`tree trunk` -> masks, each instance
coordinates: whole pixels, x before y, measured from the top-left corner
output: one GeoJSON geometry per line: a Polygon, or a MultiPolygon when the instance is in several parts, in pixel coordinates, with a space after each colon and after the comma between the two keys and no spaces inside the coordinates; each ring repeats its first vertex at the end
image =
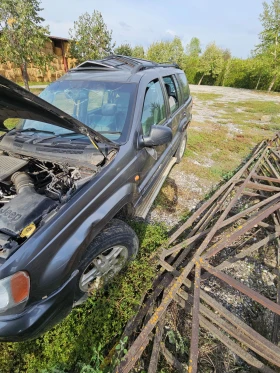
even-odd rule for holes
{"type": "Polygon", "coordinates": [[[268,91],[269,93],[272,89],[277,79],[277,73],[273,78],[270,85],[268,89],[268,91]]]}
{"type": "Polygon", "coordinates": [[[30,91],[29,85],[28,80],[29,82],[29,79],[27,71],[27,65],[25,61],[24,61],[21,67],[22,76],[24,81],[25,89],[29,91],[30,91]]]}
{"type": "Polygon", "coordinates": [[[201,84],[205,76],[205,74],[203,74],[198,84],[198,85],[202,85],[201,84]]]}
{"type": "Polygon", "coordinates": [[[260,84],[261,76],[260,74],[256,87],[255,86],[255,90],[258,90],[259,84],[260,84]]]}

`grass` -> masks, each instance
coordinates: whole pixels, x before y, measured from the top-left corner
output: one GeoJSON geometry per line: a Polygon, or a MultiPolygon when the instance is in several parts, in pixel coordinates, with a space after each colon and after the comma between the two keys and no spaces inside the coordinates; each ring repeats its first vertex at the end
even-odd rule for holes
{"type": "Polygon", "coordinates": [[[61,372],[67,371],[80,372],[79,363],[89,364],[96,349],[100,348],[105,356],[108,352],[117,342],[127,321],[132,317],[143,293],[149,289],[156,272],[155,264],[151,262],[150,258],[160,245],[164,243],[167,236],[165,227],[161,225],[149,225],[139,222],[132,222],[132,226],[138,235],[141,247],[137,259],[106,288],[101,290],[97,293],[84,304],[74,309],[70,315],[61,323],[41,337],[33,341],[18,343],[0,343],[1,352],[0,357],[0,373],[6,373],[61,372]]]}
{"type": "MultiPolygon", "coordinates": [[[[38,82],[30,81],[29,84],[30,88],[31,86],[42,85],[48,85],[51,83],[47,82],[38,82]]],[[[18,85],[23,86],[24,86],[24,83],[22,82],[17,82],[18,85]]]]}
{"type": "Polygon", "coordinates": [[[192,93],[192,95],[194,98],[198,98],[199,100],[206,101],[216,100],[222,97],[223,97],[223,95],[211,93],[202,93],[204,92],[199,93],[195,92],[197,93],[192,93]]]}
{"type": "Polygon", "coordinates": [[[223,121],[227,121],[238,124],[243,125],[248,128],[256,126],[263,130],[280,130],[280,104],[275,102],[269,101],[250,100],[250,101],[233,102],[229,102],[226,104],[220,102],[216,102],[209,106],[213,109],[222,109],[225,113],[219,114],[219,118],[223,121]],[[264,115],[271,116],[271,121],[267,123],[262,122],[262,118],[264,115]]]}
{"type": "MultiPolygon", "coordinates": [[[[202,199],[205,193],[220,182],[224,176],[234,170],[251,151],[255,145],[265,138],[272,137],[276,130],[280,130],[280,117],[278,117],[280,106],[277,102],[253,100],[236,102],[227,102],[219,101],[219,96],[214,103],[213,98],[211,94],[202,95],[202,99],[210,97],[210,102],[205,101],[205,106],[213,111],[214,117],[209,120],[202,123],[195,121],[196,115],[196,108],[194,102],[194,119],[191,124],[188,131],[188,144],[183,161],[179,166],[178,170],[190,178],[194,178],[196,184],[187,191],[185,189],[183,198],[192,206],[192,201],[202,199]],[[268,123],[262,122],[261,118],[265,115],[270,115],[272,120],[268,123]]],[[[174,193],[170,185],[165,184],[156,201],[156,206],[162,209],[168,210],[172,213],[170,206],[174,205],[174,193]]],[[[178,189],[178,196],[182,195],[182,191],[178,189]]],[[[200,94],[195,93],[194,96],[199,98],[200,94]]],[[[179,209],[181,205],[177,204],[175,207],[179,209]]]]}
{"type": "Polygon", "coordinates": [[[189,130],[188,139],[188,146],[185,155],[186,157],[184,163],[179,167],[187,173],[192,173],[197,176],[200,180],[204,180],[209,183],[215,183],[221,180],[223,175],[236,168],[240,162],[250,151],[252,147],[262,139],[262,135],[253,133],[247,135],[236,133],[230,136],[228,134],[228,128],[226,125],[211,123],[197,123],[193,122],[189,130]],[[200,131],[196,130],[199,125],[200,131]],[[196,127],[193,130],[192,126],[196,127]]]}

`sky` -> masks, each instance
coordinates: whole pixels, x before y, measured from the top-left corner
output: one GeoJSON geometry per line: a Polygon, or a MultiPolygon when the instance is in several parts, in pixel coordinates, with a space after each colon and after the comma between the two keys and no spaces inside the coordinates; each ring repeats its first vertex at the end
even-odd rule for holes
{"type": "Polygon", "coordinates": [[[69,37],[68,31],[81,14],[86,12],[91,13],[95,10],[100,11],[108,28],[113,31],[113,39],[117,44],[128,43],[134,46],[140,44],[146,48],[153,42],[163,40],[171,40],[175,35],[180,37],[185,47],[192,37],[198,37],[201,41],[202,47],[205,48],[207,44],[215,41],[219,47],[230,49],[234,57],[247,58],[258,42],[258,35],[262,29],[259,16],[262,11],[262,0],[168,0],[114,0],[41,0],[41,7],[45,9],[40,14],[45,18],[45,22],[50,28],[51,36],[69,37]]]}

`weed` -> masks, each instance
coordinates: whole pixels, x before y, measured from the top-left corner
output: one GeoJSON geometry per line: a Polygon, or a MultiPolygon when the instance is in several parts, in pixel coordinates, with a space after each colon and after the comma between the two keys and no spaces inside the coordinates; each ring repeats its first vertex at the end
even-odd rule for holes
{"type": "Polygon", "coordinates": [[[141,246],[137,259],[123,272],[119,274],[113,282],[106,288],[99,291],[84,304],[74,309],[70,315],[61,323],[41,337],[30,342],[16,343],[1,343],[0,368],[1,373],[21,373],[26,372],[31,373],[45,370],[49,373],[54,367],[62,372],[71,370],[80,373],[81,366],[78,362],[84,362],[86,366],[92,364],[93,348],[98,346],[100,355],[106,355],[120,336],[124,326],[134,313],[136,308],[139,304],[142,294],[149,289],[156,271],[155,266],[151,265],[150,256],[161,245],[165,242],[167,235],[166,227],[159,225],[150,225],[140,222],[133,222],[132,225],[138,235],[141,246]]]}
{"type": "Polygon", "coordinates": [[[183,353],[188,353],[189,347],[188,348],[189,341],[182,337],[178,330],[176,331],[170,330],[166,333],[166,337],[167,337],[170,344],[175,346],[176,353],[178,353],[181,355],[185,354],[183,353]]]}

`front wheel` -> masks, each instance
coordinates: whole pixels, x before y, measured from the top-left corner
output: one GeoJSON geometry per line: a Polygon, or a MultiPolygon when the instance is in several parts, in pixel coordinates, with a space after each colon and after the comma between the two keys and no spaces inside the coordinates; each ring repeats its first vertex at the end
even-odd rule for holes
{"type": "Polygon", "coordinates": [[[182,135],[179,146],[175,154],[175,156],[177,159],[176,163],[178,164],[180,163],[182,159],[186,148],[187,142],[187,135],[185,131],[182,135]]]}
{"type": "Polygon", "coordinates": [[[139,243],[136,233],[124,222],[118,219],[113,219],[104,229],[92,242],[87,249],[83,258],[79,266],[79,269],[81,274],[78,282],[77,297],[79,299],[78,304],[85,300],[92,293],[103,285],[109,282],[115,275],[121,271],[130,260],[134,259],[138,251],[139,243]]]}

